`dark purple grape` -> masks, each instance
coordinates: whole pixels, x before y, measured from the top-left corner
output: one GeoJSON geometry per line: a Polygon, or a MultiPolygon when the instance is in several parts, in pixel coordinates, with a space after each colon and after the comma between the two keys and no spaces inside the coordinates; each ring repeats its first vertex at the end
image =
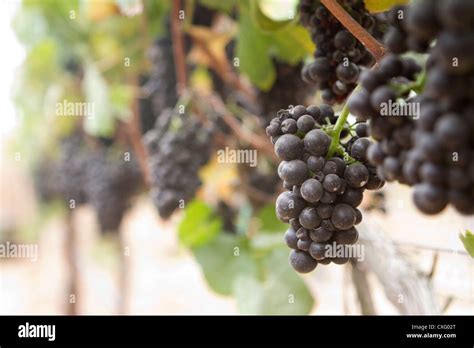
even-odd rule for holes
{"type": "Polygon", "coordinates": [[[361,138],[370,136],[369,135],[369,128],[367,124],[365,123],[358,123],[356,126],[355,131],[357,136],[361,138]]]}
{"type": "Polygon", "coordinates": [[[275,152],[277,156],[284,160],[288,161],[301,158],[303,147],[303,143],[300,138],[294,135],[290,134],[284,134],[276,141],[275,146],[275,152]]]}
{"type": "Polygon", "coordinates": [[[350,152],[351,157],[352,157],[357,160],[362,162],[366,162],[367,160],[367,153],[368,149],[371,144],[370,140],[366,138],[359,138],[352,144],[350,152]]]}
{"type": "Polygon", "coordinates": [[[276,211],[278,218],[284,222],[288,222],[290,219],[298,217],[305,205],[304,200],[296,196],[291,192],[282,192],[278,197],[276,201],[276,211]]]}
{"type": "Polygon", "coordinates": [[[356,219],[356,213],[354,209],[350,205],[346,204],[337,204],[334,208],[331,218],[331,221],[336,228],[340,230],[346,230],[354,226],[356,219]]]}
{"type": "Polygon", "coordinates": [[[306,163],[300,160],[293,160],[291,161],[284,161],[280,164],[278,172],[280,178],[290,185],[301,185],[309,176],[309,171],[306,163]]]}
{"type": "Polygon", "coordinates": [[[415,185],[413,198],[415,204],[423,213],[431,215],[440,213],[446,206],[448,202],[446,191],[439,187],[428,183],[424,183],[415,185]]]}
{"type": "Polygon", "coordinates": [[[300,117],[299,117],[297,121],[297,125],[298,131],[303,132],[301,133],[306,133],[313,129],[315,125],[315,121],[312,116],[308,115],[304,115],[300,117]]]}
{"type": "Polygon", "coordinates": [[[295,230],[293,228],[289,228],[285,233],[284,237],[285,239],[285,241],[288,247],[292,249],[297,249],[297,245],[298,239],[296,236],[295,230]]]}
{"type": "Polygon", "coordinates": [[[320,200],[323,203],[328,204],[332,203],[336,200],[337,196],[336,193],[333,193],[326,191],[325,190],[320,200]]]}
{"type": "Polygon", "coordinates": [[[315,179],[307,179],[302,185],[300,191],[302,196],[306,201],[311,203],[315,203],[319,201],[323,195],[324,192],[322,184],[317,180],[315,179]]]}
{"type": "Polygon", "coordinates": [[[310,245],[313,243],[309,240],[301,240],[301,239],[297,241],[297,246],[299,250],[306,251],[306,252],[309,251],[310,245]]]}
{"type": "Polygon", "coordinates": [[[302,105],[296,105],[289,111],[290,115],[296,120],[300,117],[306,114],[307,114],[307,109],[302,105]]]}
{"type": "Polygon", "coordinates": [[[325,161],[324,157],[318,156],[309,156],[307,160],[308,169],[314,172],[321,171],[324,167],[325,161]]]}
{"type": "Polygon", "coordinates": [[[316,208],[312,207],[307,207],[302,210],[302,211],[299,216],[299,221],[302,226],[307,229],[314,229],[320,226],[321,222],[321,219],[317,213],[316,208]]]}
{"type": "Polygon", "coordinates": [[[302,273],[308,273],[312,271],[316,268],[318,262],[314,259],[307,253],[303,251],[297,250],[293,250],[290,254],[289,260],[291,265],[297,272],[302,273]]]}
{"type": "Polygon", "coordinates": [[[325,258],[326,250],[326,244],[313,242],[310,246],[309,249],[309,253],[312,257],[313,258],[317,260],[321,260],[325,258]]]}
{"type": "Polygon", "coordinates": [[[351,245],[356,243],[358,239],[359,235],[357,229],[353,227],[350,228],[346,230],[336,231],[334,234],[333,239],[336,243],[344,245],[351,245]]]}
{"type": "Polygon", "coordinates": [[[318,243],[327,241],[332,237],[333,233],[333,232],[321,226],[309,232],[309,233],[311,240],[318,243]]]}
{"type": "Polygon", "coordinates": [[[350,186],[357,188],[363,187],[367,183],[369,179],[369,174],[368,170],[366,166],[360,163],[354,163],[347,166],[344,174],[344,178],[350,186]]]}
{"type": "Polygon", "coordinates": [[[357,207],[362,202],[363,196],[363,190],[349,187],[350,188],[347,188],[343,195],[341,195],[338,201],[342,203],[345,203],[350,205],[353,207],[357,207]]]}
{"type": "Polygon", "coordinates": [[[294,119],[290,118],[285,120],[284,120],[281,125],[281,130],[283,134],[293,134],[297,132],[298,130],[297,123],[294,119]]]}
{"type": "Polygon", "coordinates": [[[318,129],[314,129],[307,133],[304,139],[304,147],[307,152],[313,155],[318,156],[324,156],[327,152],[329,148],[331,142],[331,138],[323,131],[318,129]]]}
{"type": "Polygon", "coordinates": [[[328,192],[335,192],[339,190],[342,184],[342,181],[340,177],[335,174],[329,174],[327,175],[326,175],[323,181],[323,188],[328,192]]]}
{"type": "Polygon", "coordinates": [[[355,47],[357,41],[354,37],[349,31],[345,30],[341,30],[335,35],[334,40],[334,44],[336,48],[342,50],[347,51],[355,47]]]}
{"type": "Polygon", "coordinates": [[[331,217],[333,206],[329,204],[318,204],[317,209],[318,215],[323,219],[327,219],[331,217]]]}

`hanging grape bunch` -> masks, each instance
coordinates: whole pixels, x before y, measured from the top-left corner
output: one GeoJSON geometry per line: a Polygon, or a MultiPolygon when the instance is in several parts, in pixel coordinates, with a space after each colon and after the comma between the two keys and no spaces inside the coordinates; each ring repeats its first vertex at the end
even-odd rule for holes
{"type": "Polygon", "coordinates": [[[283,181],[283,185],[286,190],[276,200],[276,213],[279,219],[291,225],[285,233],[285,241],[292,250],[290,257],[290,263],[298,272],[307,273],[311,271],[319,264],[343,264],[350,260],[346,257],[329,257],[328,251],[335,246],[355,244],[358,238],[358,232],[355,226],[362,221],[362,214],[357,208],[362,201],[364,189],[379,189],[384,183],[375,173],[375,169],[367,164],[366,152],[371,142],[366,138],[357,137],[337,146],[337,155],[332,155],[331,138],[325,131],[336,128],[329,121],[338,119],[329,105],[303,107],[299,105],[287,110],[281,110],[271,122],[266,131],[274,144],[275,152],[282,161],[278,168],[278,174],[283,181]],[[349,151],[351,156],[343,156],[345,151],[349,151]]]}
{"type": "MultiPolygon", "coordinates": [[[[308,28],[312,39],[316,46],[316,50],[314,54],[315,60],[303,68],[302,73],[303,79],[310,84],[315,84],[322,92],[322,97],[325,103],[331,104],[343,102],[356,85],[362,67],[371,67],[375,62],[369,51],[347,30],[338,21],[318,0],[301,0],[299,7],[302,24],[308,28]]],[[[371,14],[365,9],[363,0],[344,0],[339,2],[349,14],[370,33],[376,36],[380,33],[382,24],[377,17],[371,14]]]]}
{"type": "Polygon", "coordinates": [[[362,90],[349,100],[351,112],[363,119],[370,119],[370,128],[372,136],[381,142],[370,147],[368,157],[372,164],[377,165],[378,173],[388,181],[394,180],[414,186],[414,203],[424,214],[438,214],[450,203],[461,214],[474,214],[474,145],[473,141],[474,127],[473,106],[474,57],[472,49],[474,42],[473,32],[474,28],[474,3],[469,1],[453,0],[436,1],[432,0],[421,0],[409,6],[397,6],[391,9],[387,16],[390,27],[384,38],[385,46],[393,53],[382,59],[379,69],[361,75],[362,90]],[[384,103],[394,103],[398,97],[405,104],[418,104],[420,112],[412,117],[380,117],[379,108],[384,103]],[[414,51],[429,54],[424,70],[411,59],[397,56],[408,51],[414,51]],[[412,97],[412,91],[419,93],[416,97],[412,97]]]}
{"type": "Polygon", "coordinates": [[[194,196],[196,191],[201,184],[198,171],[209,160],[213,144],[212,130],[204,127],[190,115],[177,113],[172,109],[165,109],[158,118],[154,128],[145,134],[145,141],[149,150],[149,163],[152,180],[151,197],[161,217],[168,218],[179,207],[190,201],[194,196]]]}

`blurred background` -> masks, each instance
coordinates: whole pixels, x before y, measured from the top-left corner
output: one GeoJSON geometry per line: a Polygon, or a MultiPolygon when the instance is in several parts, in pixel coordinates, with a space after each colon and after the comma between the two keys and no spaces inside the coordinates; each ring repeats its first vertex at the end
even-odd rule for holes
{"type": "Polygon", "coordinates": [[[282,188],[276,170],[278,164],[264,128],[277,111],[290,105],[320,103],[320,96],[300,79],[301,65],[315,50],[307,32],[295,21],[297,0],[232,1],[200,0],[171,1],[149,0],[28,0],[1,2],[0,36],[5,51],[0,66],[0,103],[2,112],[0,148],[0,314],[470,314],[474,314],[474,262],[465,249],[459,235],[474,228],[474,218],[459,215],[450,208],[435,217],[422,216],[413,206],[409,188],[396,184],[386,184],[381,191],[366,193],[362,205],[364,219],[360,227],[360,242],[365,248],[365,259],[342,266],[331,264],[301,277],[288,266],[288,249],[282,240],[286,226],[275,218],[274,200],[282,188]],[[218,151],[227,149],[256,150],[257,166],[220,160],[218,151]],[[13,253],[24,247],[29,253],[13,253]]]}

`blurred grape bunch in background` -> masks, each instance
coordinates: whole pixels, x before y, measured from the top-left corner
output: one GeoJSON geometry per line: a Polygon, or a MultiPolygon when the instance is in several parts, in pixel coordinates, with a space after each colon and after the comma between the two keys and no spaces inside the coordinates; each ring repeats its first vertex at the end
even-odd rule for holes
{"type": "MultiPolygon", "coordinates": [[[[345,312],[341,305],[347,285],[344,270],[317,271],[314,276],[301,277],[291,270],[282,236],[286,228],[275,216],[274,201],[282,189],[277,173],[277,160],[263,130],[277,111],[293,105],[319,103],[322,96],[301,79],[302,65],[316,50],[308,32],[298,23],[297,2],[214,0],[179,1],[139,0],[126,1],[116,0],[90,1],[26,0],[19,4],[12,24],[18,39],[26,51],[26,57],[15,77],[13,90],[18,122],[6,144],[6,158],[21,152],[21,170],[29,175],[35,189],[38,206],[22,226],[13,228],[7,240],[32,241],[40,245],[41,270],[48,269],[47,261],[65,268],[50,276],[64,284],[60,291],[49,292],[53,303],[60,304],[59,313],[186,313],[187,308],[193,313],[296,314],[345,312]],[[226,149],[256,151],[256,166],[236,161],[219,162],[217,152],[226,149]],[[176,10],[183,10],[184,17],[175,16],[176,10]],[[66,300],[71,294],[75,294],[75,302],[66,300]]],[[[376,200],[362,203],[367,222],[380,217],[376,200]]],[[[43,272],[38,278],[28,276],[32,285],[50,278],[43,272]]],[[[353,296],[353,313],[360,313],[357,297],[353,296]]],[[[15,186],[21,179],[9,178],[15,186]]],[[[391,214],[389,202],[383,206],[391,214]]],[[[373,291],[382,292],[378,283],[373,291]]]]}

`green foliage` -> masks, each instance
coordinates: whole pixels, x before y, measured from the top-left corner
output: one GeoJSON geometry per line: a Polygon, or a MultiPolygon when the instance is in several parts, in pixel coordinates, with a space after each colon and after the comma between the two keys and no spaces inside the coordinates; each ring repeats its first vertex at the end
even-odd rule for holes
{"type": "Polygon", "coordinates": [[[387,11],[388,10],[394,6],[400,4],[405,4],[409,2],[409,0],[364,0],[365,4],[365,6],[370,12],[374,13],[387,11]]]}
{"type": "Polygon", "coordinates": [[[261,208],[257,215],[257,220],[259,224],[258,228],[262,233],[269,232],[283,233],[287,229],[287,225],[280,221],[276,216],[274,204],[268,204],[261,208]]]}
{"type": "Polygon", "coordinates": [[[200,3],[205,6],[211,9],[215,9],[215,10],[223,12],[230,13],[231,11],[234,7],[237,1],[238,0],[199,0],[200,3]]]}
{"type": "Polygon", "coordinates": [[[465,235],[460,234],[460,238],[466,250],[470,255],[470,256],[474,258],[474,235],[470,230],[466,230],[465,235]]]}
{"type": "Polygon", "coordinates": [[[240,208],[237,215],[236,228],[238,234],[246,234],[246,233],[251,222],[252,217],[253,213],[253,209],[249,202],[245,202],[240,208]]]}
{"type": "Polygon", "coordinates": [[[86,102],[91,104],[94,109],[94,114],[85,118],[84,127],[85,131],[92,135],[97,136],[109,137],[112,136],[115,129],[115,125],[110,100],[109,91],[109,87],[97,68],[93,63],[87,63],[85,69],[83,87],[86,98],[86,102]]]}
{"type": "Polygon", "coordinates": [[[253,19],[257,25],[260,30],[267,32],[273,32],[284,28],[294,21],[293,19],[289,19],[280,21],[273,20],[265,15],[260,8],[260,1],[250,1],[250,11],[253,19]]]}
{"type": "Polygon", "coordinates": [[[187,247],[199,247],[213,239],[218,234],[222,228],[222,222],[219,217],[215,216],[213,209],[203,202],[197,200],[190,203],[186,208],[185,215],[178,228],[178,234],[180,242],[187,247]]]}
{"type": "Polygon", "coordinates": [[[303,281],[291,268],[288,262],[288,251],[282,242],[282,230],[277,222],[273,221],[275,217],[274,209],[269,206],[263,208],[256,215],[252,215],[253,210],[248,205],[244,204],[239,212],[241,223],[241,229],[252,227],[252,221],[257,220],[257,226],[265,226],[265,232],[259,227],[257,233],[251,237],[242,230],[235,235],[221,230],[220,218],[213,215],[213,209],[202,202],[195,201],[186,208],[185,216],[179,227],[180,242],[190,247],[203,272],[205,278],[212,290],[220,294],[234,296],[237,300],[240,311],[247,314],[304,314],[309,312],[313,306],[313,299],[307,287],[303,281]],[[190,243],[188,239],[198,238],[205,235],[207,238],[200,239],[199,243],[190,243]],[[281,233],[263,233],[266,232],[275,232],[278,228],[281,233]],[[216,231],[216,220],[220,221],[216,231]]]}
{"type": "Polygon", "coordinates": [[[240,237],[224,233],[221,233],[209,243],[193,250],[196,259],[201,266],[205,277],[209,285],[215,292],[225,295],[231,295],[233,291],[235,281],[238,276],[245,275],[256,277],[257,273],[257,266],[256,261],[251,254],[244,237],[240,237]]]}
{"type": "Polygon", "coordinates": [[[314,305],[314,301],[308,289],[302,279],[293,271],[288,263],[288,253],[286,249],[281,248],[274,251],[266,257],[263,263],[264,279],[262,280],[250,275],[243,275],[238,277],[235,283],[234,291],[240,312],[246,314],[269,315],[296,315],[309,313],[314,305]]]}
{"type": "MultiPolygon", "coordinates": [[[[271,88],[276,78],[276,73],[272,57],[292,64],[296,64],[306,56],[314,51],[314,46],[307,31],[302,27],[293,21],[286,23],[283,25],[277,23],[270,25],[271,19],[265,16],[265,28],[276,28],[272,31],[265,31],[261,29],[251,12],[251,7],[247,1],[241,1],[240,8],[239,27],[237,37],[237,56],[240,61],[240,70],[248,76],[252,82],[260,89],[265,91],[271,88]]],[[[262,23],[263,14],[259,18],[262,23]]]]}

